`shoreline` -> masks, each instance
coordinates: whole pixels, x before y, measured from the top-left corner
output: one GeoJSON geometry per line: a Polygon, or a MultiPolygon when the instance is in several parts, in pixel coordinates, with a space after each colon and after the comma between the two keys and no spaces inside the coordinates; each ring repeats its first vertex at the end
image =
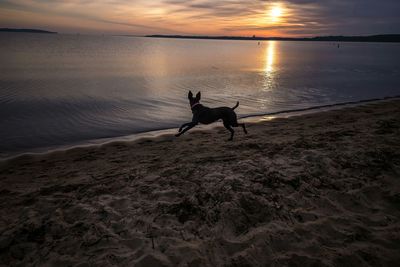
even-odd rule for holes
{"type": "MultiPolygon", "coordinates": [[[[32,150],[26,152],[4,153],[4,156],[0,154],[0,163],[17,158],[27,156],[42,156],[50,153],[64,151],[72,149],[102,146],[115,142],[137,142],[151,138],[159,138],[161,137],[175,134],[178,127],[170,128],[156,129],[151,131],[135,133],[130,135],[107,138],[88,140],[68,145],[58,145],[47,147],[31,149],[32,150]]],[[[386,97],[336,103],[289,110],[284,110],[273,112],[248,115],[237,118],[245,123],[255,123],[278,118],[286,118],[321,112],[355,106],[373,102],[389,101],[395,99],[399,99],[400,95],[390,96],[386,97]]],[[[190,132],[209,130],[222,126],[216,122],[210,125],[199,125],[190,132]]]]}
{"type": "Polygon", "coordinates": [[[106,145],[58,151],[38,156],[23,156],[0,163],[0,265],[13,266],[111,266],[294,266],[395,266],[400,260],[400,205],[400,98],[322,112],[249,124],[247,136],[238,129],[233,142],[226,141],[229,135],[225,128],[217,127],[211,131],[192,131],[178,138],[166,136],[133,142],[113,142],[106,145]]]}
{"type": "Polygon", "coordinates": [[[218,40],[251,41],[289,41],[312,42],[350,42],[383,43],[396,43],[400,42],[400,34],[384,34],[382,35],[356,36],[325,36],[303,37],[261,37],[255,36],[251,37],[239,36],[201,36],[191,35],[147,35],[143,37],[150,38],[180,39],[210,40],[218,40]]]}

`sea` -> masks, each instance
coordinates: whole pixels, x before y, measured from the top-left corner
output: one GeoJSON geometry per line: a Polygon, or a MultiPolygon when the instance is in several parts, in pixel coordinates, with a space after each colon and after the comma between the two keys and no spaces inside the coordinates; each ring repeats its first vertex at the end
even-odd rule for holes
{"type": "Polygon", "coordinates": [[[178,128],[180,124],[190,121],[192,116],[187,97],[189,89],[194,93],[201,91],[201,104],[211,107],[234,106],[238,100],[241,104],[236,110],[239,118],[330,105],[396,96],[400,96],[400,43],[308,42],[282,41],[176,39],[120,36],[14,33],[0,33],[0,159],[31,152],[41,152],[62,147],[87,144],[150,132],[178,128]]]}

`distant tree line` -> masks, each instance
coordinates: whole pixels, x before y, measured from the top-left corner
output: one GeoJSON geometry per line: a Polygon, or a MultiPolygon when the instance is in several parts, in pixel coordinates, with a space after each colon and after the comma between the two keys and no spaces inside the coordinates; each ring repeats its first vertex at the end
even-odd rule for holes
{"type": "Polygon", "coordinates": [[[260,37],[254,36],[250,37],[236,36],[203,36],[169,35],[148,35],[145,37],[160,38],[172,38],[195,39],[205,39],[228,40],[256,40],[260,41],[265,40],[291,41],[323,41],[346,42],[400,42],[400,34],[384,34],[382,35],[360,36],[324,36],[308,37],[300,38],[278,37],[260,37]]]}

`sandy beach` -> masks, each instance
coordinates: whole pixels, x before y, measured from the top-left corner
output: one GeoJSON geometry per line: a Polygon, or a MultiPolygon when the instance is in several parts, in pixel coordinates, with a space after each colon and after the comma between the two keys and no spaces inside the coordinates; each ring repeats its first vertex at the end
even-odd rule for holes
{"type": "Polygon", "coordinates": [[[365,104],[360,106],[256,123],[248,124],[248,136],[237,128],[234,142],[227,142],[228,132],[222,127],[205,131],[194,131],[177,138],[171,135],[131,142],[116,142],[100,146],[77,148],[40,155],[26,155],[0,163],[0,265],[5,266],[303,266],[396,266],[400,260],[400,99],[365,104]]]}

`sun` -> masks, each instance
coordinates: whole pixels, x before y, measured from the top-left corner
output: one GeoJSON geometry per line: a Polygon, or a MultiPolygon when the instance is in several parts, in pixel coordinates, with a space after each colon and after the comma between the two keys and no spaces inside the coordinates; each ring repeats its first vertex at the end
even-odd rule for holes
{"type": "Polygon", "coordinates": [[[282,8],[279,6],[275,6],[271,8],[270,13],[270,17],[271,17],[273,21],[277,21],[282,14],[282,8]]]}
{"type": "Polygon", "coordinates": [[[282,11],[280,7],[275,7],[271,9],[271,16],[274,18],[280,17],[282,13],[282,11]]]}

